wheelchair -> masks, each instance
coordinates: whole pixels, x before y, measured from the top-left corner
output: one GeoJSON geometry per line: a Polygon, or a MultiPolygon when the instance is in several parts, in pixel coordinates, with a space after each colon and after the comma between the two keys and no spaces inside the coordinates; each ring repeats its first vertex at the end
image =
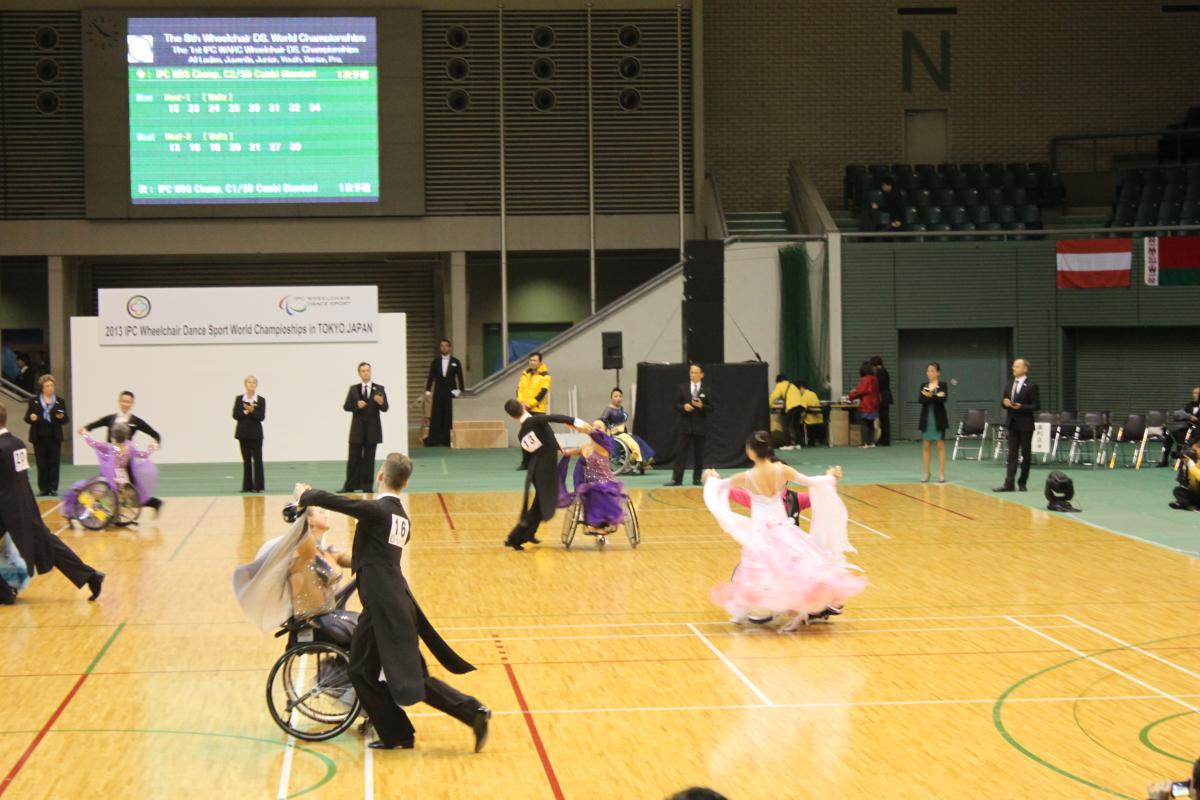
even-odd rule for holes
{"type": "MultiPolygon", "coordinates": [[[[564,518],[561,539],[565,548],[570,549],[578,530],[585,527],[583,503],[581,497],[576,497],[564,511],[564,518]]],[[[622,493],[622,504],[624,519],[623,526],[632,549],[637,547],[641,542],[639,522],[635,506],[629,495],[622,493]]],[[[615,527],[607,531],[599,533],[587,532],[587,534],[595,537],[597,548],[604,548],[607,544],[607,537],[616,531],[615,527]]]]}
{"type": "Polygon", "coordinates": [[[336,594],[337,601],[333,610],[310,618],[292,618],[283,623],[275,637],[286,637],[286,649],[270,670],[266,687],[266,702],[271,717],[285,733],[305,741],[324,741],[334,738],[349,729],[360,715],[361,705],[349,678],[349,653],[350,641],[358,622],[358,613],[344,610],[346,602],[357,587],[354,580],[336,594]]]}
{"type": "Polygon", "coordinates": [[[633,438],[623,427],[619,429],[611,429],[607,431],[613,442],[613,448],[610,454],[610,464],[614,475],[630,474],[635,472],[640,475],[644,475],[648,464],[645,460],[637,461],[633,459],[633,448],[623,438],[633,438]]]}
{"type": "Polygon", "coordinates": [[[126,483],[117,490],[102,476],[97,476],[85,484],[79,491],[76,497],[77,513],[74,517],[68,517],[68,522],[78,521],[84,529],[92,531],[104,530],[111,525],[125,527],[136,524],[142,509],[136,488],[130,483],[126,483]]]}

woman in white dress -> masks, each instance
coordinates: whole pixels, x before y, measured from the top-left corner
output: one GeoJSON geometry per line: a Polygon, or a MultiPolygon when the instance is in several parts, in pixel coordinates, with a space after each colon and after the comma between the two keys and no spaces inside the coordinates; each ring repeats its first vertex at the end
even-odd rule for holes
{"type": "Polygon", "coordinates": [[[842,473],[840,467],[831,467],[824,476],[809,477],[782,463],[772,463],[768,433],[757,432],[746,441],[746,452],[754,465],[747,471],[723,480],[713,471],[707,472],[703,499],[719,525],[742,545],[742,559],[731,579],[714,586],[710,593],[713,602],[727,610],[736,623],[793,612],[795,617],[780,630],[794,631],[811,616],[823,616],[828,609],[836,609],[865,588],[867,582],[846,559],[846,553],[854,552],[847,535],[848,515],[835,486],[842,473]],[[808,533],[797,527],[787,515],[781,497],[789,481],[807,487],[812,505],[812,522],[808,533]],[[748,518],[730,510],[729,493],[734,488],[749,491],[751,514],[748,518]]]}

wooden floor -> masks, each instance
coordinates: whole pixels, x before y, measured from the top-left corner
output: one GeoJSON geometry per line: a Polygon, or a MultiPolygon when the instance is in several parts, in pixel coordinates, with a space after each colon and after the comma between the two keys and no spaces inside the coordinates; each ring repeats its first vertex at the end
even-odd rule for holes
{"type": "MultiPolygon", "coordinates": [[[[281,530],[281,497],[176,498],[138,529],[62,536],[108,575],[102,599],[93,604],[58,575],[39,577],[14,607],[0,609],[0,687],[6,712],[0,720],[0,794],[7,798],[260,798],[660,798],[689,785],[708,784],[734,800],[826,797],[1141,798],[1148,780],[1184,775],[1200,748],[1200,571],[1188,557],[956,486],[846,486],[854,542],[873,585],[835,622],[788,635],[733,626],[706,599],[709,585],[727,577],[739,554],[703,509],[697,489],[636,492],[645,541],[635,552],[619,536],[602,552],[583,540],[568,552],[558,543],[558,519],[543,531],[544,545],[519,554],[499,546],[519,502],[517,494],[410,495],[414,529],[410,568],[414,591],[435,624],[480,670],[451,682],[482,699],[497,712],[487,750],[474,756],[468,728],[418,705],[416,751],[368,753],[357,735],[291,749],[263,703],[266,674],[282,647],[243,618],[230,589],[231,570],[281,530]]],[[[338,520],[333,538],[348,541],[349,526],[338,520]]],[[[51,530],[63,521],[47,502],[51,530]]]]}

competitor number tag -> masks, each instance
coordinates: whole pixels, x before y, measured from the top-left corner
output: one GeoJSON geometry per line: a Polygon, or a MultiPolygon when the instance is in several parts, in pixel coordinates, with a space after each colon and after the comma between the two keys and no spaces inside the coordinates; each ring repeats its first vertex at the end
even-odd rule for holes
{"type": "Polygon", "coordinates": [[[15,450],[13,454],[15,472],[20,472],[28,470],[27,450],[24,448],[15,450]]]}
{"type": "Polygon", "coordinates": [[[542,445],[542,443],[534,431],[530,431],[526,436],[521,439],[520,443],[522,448],[529,453],[535,453],[542,445]]]}
{"type": "Polygon", "coordinates": [[[409,520],[399,515],[392,514],[392,519],[391,530],[389,536],[389,544],[402,548],[407,545],[410,537],[410,524],[409,520]]]}

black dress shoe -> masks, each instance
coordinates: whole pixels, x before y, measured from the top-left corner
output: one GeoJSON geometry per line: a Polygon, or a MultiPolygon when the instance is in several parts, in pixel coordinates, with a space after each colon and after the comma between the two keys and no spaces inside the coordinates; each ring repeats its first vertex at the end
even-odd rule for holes
{"type": "Polygon", "coordinates": [[[1010,485],[1003,485],[992,490],[995,492],[1011,492],[1015,491],[1014,487],[1010,485]]]}
{"type": "Polygon", "coordinates": [[[1019,484],[1018,489],[1018,490],[1022,492],[1026,492],[1028,487],[1024,484],[1019,484]]]}
{"type": "Polygon", "coordinates": [[[471,725],[475,738],[474,752],[477,753],[481,751],[485,745],[489,734],[489,721],[492,715],[492,711],[485,706],[481,706],[475,713],[471,725]]]}
{"type": "Polygon", "coordinates": [[[664,486],[670,487],[675,486],[679,486],[682,484],[678,481],[672,480],[665,483],[664,482],[664,486]]]}
{"type": "Polygon", "coordinates": [[[1186,507],[1181,504],[1177,502],[1171,502],[1168,504],[1170,508],[1178,510],[1184,510],[1186,507]]]}
{"type": "Polygon", "coordinates": [[[703,482],[700,480],[693,480],[691,485],[698,486],[702,486],[703,482]]]}
{"type": "Polygon", "coordinates": [[[368,744],[367,747],[374,750],[412,749],[416,746],[414,741],[394,743],[388,743],[381,740],[377,740],[368,744]]]}
{"type": "Polygon", "coordinates": [[[91,592],[88,600],[93,601],[97,600],[101,593],[102,589],[102,585],[105,578],[105,574],[100,572],[95,572],[89,580],[85,583],[91,592]]]}
{"type": "Polygon", "coordinates": [[[540,544],[541,540],[537,537],[535,536],[531,536],[528,541],[531,543],[536,544],[540,544]]]}
{"type": "Polygon", "coordinates": [[[508,538],[504,541],[504,545],[518,551],[523,550],[523,542],[518,541],[510,538],[508,538]]]}

